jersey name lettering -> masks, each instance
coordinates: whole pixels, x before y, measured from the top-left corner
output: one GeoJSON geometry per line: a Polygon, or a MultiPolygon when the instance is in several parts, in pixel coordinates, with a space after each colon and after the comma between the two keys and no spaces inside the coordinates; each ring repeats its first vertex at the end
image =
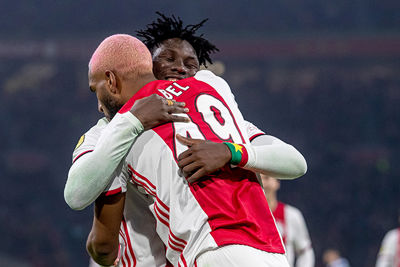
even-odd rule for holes
{"type": "Polygon", "coordinates": [[[182,93],[190,88],[189,86],[184,87],[175,82],[173,84],[168,86],[165,90],[161,89],[158,89],[158,91],[162,94],[163,94],[166,99],[173,99],[175,95],[175,97],[177,97],[181,95],[182,93]]]}

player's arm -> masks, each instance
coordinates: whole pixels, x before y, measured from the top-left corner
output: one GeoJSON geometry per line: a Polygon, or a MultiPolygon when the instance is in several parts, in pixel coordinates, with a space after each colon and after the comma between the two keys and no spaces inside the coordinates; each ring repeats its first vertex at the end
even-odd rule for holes
{"type": "Polygon", "coordinates": [[[178,102],[173,102],[172,105],[168,105],[166,100],[157,95],[151,95],[135,102],[128,112],[118,113],[104,129],[99,138],[93,151],[82,156],[74,162],[69,171],[67,180],[64,191],[64,196],[65,200],[72,209],[83,209],[92,203],[103,191],[113,178],[113,174],[117,167],[120,166],[122,160],[126,155],[136,138],[144,131],[163,123],[172,121],[177,122],[185,122],[189,119],[173,114],[176,113],[185,113],[184,103],[178,102]]]}
{"type": "Polygon", "coordinates": [[[188,146],[189,148],[178,156],[178,166],[186,173],[192,174],[188,179],[190,183],[205,175],[212,173],[230,163],[255,172],[260,172],[272,177],[280,179],[293,179],[304,175],[307,169],[307,165],[305,160],[301,153],[292,146],[270,135],[263,135],[259,136],[252,141],[250,145],[243,145],[239,148],[228,144],[188,138],[177,135],[177,140],[183,144],[188,146]],[[241,153],[242,155],[234,154],[241,153]],[[238,160],[239,155],[241,160],[238,160]],[[244,152],[246,156],[243,157],[244,152]]]}
{"type": "Polygon", "coordinates": [[[101,195],[95,202],[94,216],[92,228],[87,240],[87,244],[86,245],[88,253],[90,254],[94,261],[103,266],[113,266],[118,257],[119,245],[119,231],[122,219],[125,200],[125,193],[121,193],[110,196],[101,195]]]}

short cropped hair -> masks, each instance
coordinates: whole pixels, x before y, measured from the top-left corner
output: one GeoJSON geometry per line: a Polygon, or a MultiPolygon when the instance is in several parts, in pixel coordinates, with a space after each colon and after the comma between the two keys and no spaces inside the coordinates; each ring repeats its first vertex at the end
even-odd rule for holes
{"type": "Polygon", "coordinates": [[[196,35],[196,31],[203,26],[203,24],[209,19],[203,19],[199,24],[183,26],[183,21],[178,17],[177,19],[173,14],[172,17],[168,17],[159,12],[155,12],[161,17],[154,21],[150,24],[148,24],[146,29],[136,31],[138,37],[141,37],[148,48],[153,52],[160,44],[162,42],[168,39],[175,38],[179,38],[190,43],[196,52],[200,65],[206,66],[206,62],[213,63],[209,55],[220,50],[215,45],[211,43],[201,35],[196,35]]]}
{"type": "Polygon", "coordinates": [[[89,62],[89,71],[92,73],[104,72],[110,70],[123,77],[137,77],[151,73],[152,73],[152,57],[147,47],[138,39],[130,35],[124,34],[115,34],[104,39],[97,48],[93,54],[89,62]]]}

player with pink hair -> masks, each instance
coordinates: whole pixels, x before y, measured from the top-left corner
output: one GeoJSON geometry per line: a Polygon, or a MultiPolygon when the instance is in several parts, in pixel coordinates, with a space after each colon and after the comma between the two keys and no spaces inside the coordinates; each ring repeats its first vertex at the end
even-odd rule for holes
{"type": "MultiPolygon", "coordinates": [[[[185,131],[199,138],[199,130],[210,140],[222,142],[217,133],[232,136],[234,142],[249,143],[248,138],[244,131],[244,121],[237,107],[227,84],[220,78],[207,71],[200,71],[192,78],[177,82],[163,81],[156,81],[151,73],[123,77],[118,74],[118,68],[100,71],[90,64],[89,77],[90,88],[106,101],[108,94],[110,106],[119,106],[128,96],[133,96],[103,130],[94,150],[91,154],[97,151],[96,159],[89,168],[84,171],[86,175],[101,180],[111,179],[101,170],[107,169],[109,173],[127,165],[129,180],[134,179],[136,187],[145,191],[150,199],[155,201],[151,207],[157,219],[157,231],[167,248],[167,258],[175,265],[179,264],[192,266],[199,255],[197,265],[219,262],[220,266],[238,266],[245,262],[253,266],[268,264],[272,266],[287,266],[282,243],[271,215],[267,213],[268,207],[261,188],[253,173],[238,168],[233,171],[223,171],[210,178],[205,194],[213,196],[209,199],[198,199],[202,194],[203,186],[196,187],[200,195],[192,192],[193,186],[189,185],[178,171],[177,159],[169,158],[184,149],[175,140],[174,131],[167,131],[171,127],[176,127],[176,133],[185,134],[185,131]],[[175,124],[164,124],[137,137],[143,130],[140,117],[136,118],[132,110],[138,103],[139,99],[152,93],[157,93],[167,98],[190,103],[188,113],[193,123],[183,125],[175,124]],[[203,103],[216,105],[209,115],[205,108],[204,120],[214,118],[217,111],[224,121],[222,132],[220,126],[216,125],[215,131],[206,130],[207,123],[200,118],[194,102],[202,98],[207,91],[210,95],[210,100],[203,103]],[[234,202],[228,199],[218,197],[217,187],[226,190],[225,194],[230,195],[229,190],[238,190],[242,193],[234,196],[234,202]],[[234,214],[226,214],[228,205],[240,204],[234,214]],[[190,197],[184,201],[171,201],[177,197],[190,197]],[[221,207],[211,211],[209,205],[216,205],[221,207]],[[233,178],[218,180],[221,175],[233,178]],[[147,186],[140,182],[145,177],[147,186]],[[218,230],[212,228],[215,224],[219,225],[218,230]],[[169,223],[166,229],[166,219],[168,215],[169,223]],[[145,142],[150,136],[153,141],[145,142]],[[247,179],[237,179],[243,175],[247,179]],[[217,201],[211,201],[213,197],[217,197],[217,201]],[[229,183],[224,187],[221,183],[229,183]],[[225,217],[228,221],[220,220],[225,217]],[[227,113],[228,108],[233,111],[227,113]],[[150,147],[145,150],[144,145],[150,147]],[[160,211],[160,204],[164,210],[160,211]],[[214,231],[220,233],[215,236],[214,231]],[[171,181],[174,185],[168,186],[171,181]]],[[[292,179],[305,173],[305,161],[299,152],[287,144],[269,145],[260,155],[269,155],[273,152],[276,162],[256,159],[257,151],[250,146],[234,144],[240,151],[229,150],[236,155],[234,164],[281,175],[292,179]],[[282,167],[281,160],[285,160],[289,164],[282,167]]],[[[106,205],[96,210],[95,220],[91,235],[88,240],[89,252],[98,237],[93,231],[106,205]]],[[[130,61],[132,65],[148,62],[148,58],[122,57],[118,65],[124,66],[126,61],[130,61]]],[[[117,35],[107,39],[126,42],[117,35]]],[[[116,225],[120,224],[121,217],[115,216],[116,225]]],[[[125,188],[132,184],[125,177],[125,188]]],[[[124,208],[114,209],[117,215],[124,208]]],[[[121,200],[121,196],[117,201],[110,203],[110,207],[121,200]]],[[[132,37],[128,43],[138,41],[132,37]]]]}
{"type": "MultiPolygon", "coordinates": [[[[211,62],[209,53],[217,49],[205,39],[193,35],[198,28],[206,21],[204,20],[200,24],[183,27],[180,19],[172,18],[168,18],[161,14],[161,18],[149,25],[147,29],[140,32],[142,37],[146,38],[146,44],[153,52],[153,62],[154,66],[153,70],[157,78],[175,80],[193,76],[199,69],[199,62],[204,65],[206,61],[211,62]]],[[[211,172],[217,166],[222,166],[229,162],[231,153],[223,144],[210,142],[200,143],[200,140],[194,140],[181,137],[177,139],[182,141],[201,148],[204,153],[204,147],[213,152],[212,157],[208,157],[205,165],[207,170],[211,172]],[[223,145],[219,149],[215,148],[219,145],[223,145]]],[[[85,135],[83,143],[74,152],[74,161],[82,153],[93,150],[101,131],[104,129],[108,121],[103,119],[85,135]]],[[[111,113],[115,114],[120,102],[106,94],[105,105],[100,101],[101,97],[101,90],[96,90],[99,100],[99,110],[105,113],[109,119],[111,113]],[[113,110],[114,112],[108,112],[108,110],[113,110]]],[[[258,144],[268,144],[278,141],[268,136],[248,122],[248,136],[258,144]]],[[[82,208],[91,203],[93,198],[88,198],[85,200],[78,201],[77,195],[82,196],[83,188],[79,188],[80,193],[73,190],[74,194],[70,194],[71,198],[66,200],[71,207],[82,208]]],[[[101,196],[96,203],[96,208],[100,202],[102,206],[110,200],[117,197],[114,193],[122,192],[120,188],[113,188],[112,185],[106,189],[107,196],[101,196]]],[[[134,255],[137,247],[139,252],[149,250],[149,242],[145,243],[141,240],[137,238],[137,233],[133,232],[134,241],[134,245],[139,243],[143,247],[137,246],[133,246],[134,255]]],[[[126,225],[137,224],[130,228],[138,229],[142,226],[139,222],[144,220],[129,220],[129,218],[138,218],[137,214],[130,212],[129,216],[124,215],[126,225]]],[[[165,254],[155,255],[158,246],[158,242],[154,237],[151,241],[151,245],[154,258],[159,260],[165,254]]],[[[142,265],[143,253],[136,261],[137,266],[162,266],[160,261],[142,265]]],[[[128,188],[126,200],[130,199],[136,195],[134,191],[128,188]]],[[[128,210],[132,211],[132,201],[126,201],[124,213],[128,210]]],[[[143,204],[140,198],[135,198],[136,204],[136,209],[143,204]]],[[[193,177],[197,176],[199,178],[206,168],[201,168],[201,172],[196,172],[193,177]]],[[[146,217],[147,223],[147,229],[152,225],[151,218],[146,217]]],[[[115,62],[120,62],[114,58],[127,58],[123,56],[118,55],[111,58],[115,62]]],[[[190,150],[191,155],[198,155],[199,150],[190,150]]],[[[187,160],[184,156],[179,162],[180,164],[187,160]]],[[[121,243],[126,245],[126,238],[130,235],[125,235],[125,239],[121,243]]],[[[95,190],[96,186],[91,186],[92,194],[95,190]]],[[[103,208],[101,213],[103,215],[107,214],[103,208]]],[[[100,57],[93,57],[93,62],[98,59],[100,57]]],[[[86,153],[78,162],[85,159],[86,153]]],[[[86,187],[83,183],[81,187],[86,187]]],[[[145,210],[141,215],[145,215],[145,210]]],[[[146,232],[151,237],[151,233],[146,232]]]]}

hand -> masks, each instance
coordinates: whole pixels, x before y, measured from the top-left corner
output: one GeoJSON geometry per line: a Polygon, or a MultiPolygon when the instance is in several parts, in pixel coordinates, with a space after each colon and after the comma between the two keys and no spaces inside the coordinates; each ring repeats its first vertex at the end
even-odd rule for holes
{"type": "Polygon", "coordinates": [[[182,170],[185,175],[191,174],[187,180],[191,183],[196,181],[200,178],[204,176],[212,173],[218,170],[223,167],[230,162],[231,158],[231,153],[229,149],[225,144],[209,141],[198,139],[187,138],[177,134],[176,137],[179,142],[190,147],[185,151],[178,156],[178,165],[182,170]]]}
{"type": "Polygon", "coordinates": [[[147,130],[164,123],[171,122],[190,122],[189,118],[181,116],[174,115],[174,113],[186,113],[189,111],[186,107],[184,109],[185,103],[181,102],[177,102],[172,100],[167,100],[156,94],[137,100],[131,108],[130,112],[138,118],[141,122],[145,130],[147,130]],[[172,104],[173,105],[168,105],[168,102],[172,104]]]}

